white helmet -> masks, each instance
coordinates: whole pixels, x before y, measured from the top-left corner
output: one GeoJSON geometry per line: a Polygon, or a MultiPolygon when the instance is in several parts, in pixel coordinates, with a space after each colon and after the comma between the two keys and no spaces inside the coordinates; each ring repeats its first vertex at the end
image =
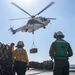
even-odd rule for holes
{"type": "Polygon", "coordinates": [[[22,41],[20,41],[18,42],[16,47],[20,46],[24,47],[24,42],[22,41]]]}
{"type": "Polygon", "coordinates": [[[59,32],[58,30],[57,35],[63,35],[63,34],[60,30],[59,32]]]}
{"type": "Polygon", "coordinates": [[[64,36],[62,32],[60,31],[54,33],[54,38],[64,38],[64,36]]]}

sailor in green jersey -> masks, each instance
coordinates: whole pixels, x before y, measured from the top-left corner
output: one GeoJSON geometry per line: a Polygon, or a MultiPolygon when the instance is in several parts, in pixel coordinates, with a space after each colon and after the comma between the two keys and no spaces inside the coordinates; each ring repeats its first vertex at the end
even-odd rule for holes
{"type": "Polygon", "coordinates": [[[49,52],[49,54],[52,59],[54,59],[54,66],[53,75],[69,75],[69,60],[68,62],[69,56],[70,58],[73,54],[72,50],[70,45],[67,41],[63,40],[64,36],[62,32],[60,31],[54,33],[54,38],[56,38],[56,39],[51,45],[49,52]]]}

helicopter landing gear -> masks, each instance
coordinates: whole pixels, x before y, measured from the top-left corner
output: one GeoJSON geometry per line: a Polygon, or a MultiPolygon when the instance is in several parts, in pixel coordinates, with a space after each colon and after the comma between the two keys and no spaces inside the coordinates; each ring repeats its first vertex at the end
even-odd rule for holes
{"type": "Polygon", "coordinates": [[[34,35],[34,31],[32,31],[33,36],[34,35]]]}
{"type": "Polygon", "coordinates": [[[24,30],[27,32],[28,30],[29,29],[24,30]]]}
{"type": "Polygon", "coordinates": [[[43,28],[46,29],[45,25],[43,28]]]}
{"type": "Polygon", "coordinates": [[[44,23],[42,27],[45,29],[47,28],[45,26],[44,23]]]}

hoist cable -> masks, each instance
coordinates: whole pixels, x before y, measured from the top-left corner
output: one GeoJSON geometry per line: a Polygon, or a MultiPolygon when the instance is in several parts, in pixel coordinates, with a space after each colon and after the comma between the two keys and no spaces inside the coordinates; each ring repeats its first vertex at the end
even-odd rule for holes
{"type": "Polygon", "coordinates": [[[34,39],[34,33],[33,35],[33,42],[32,46],[35,46],[34,39]]]}

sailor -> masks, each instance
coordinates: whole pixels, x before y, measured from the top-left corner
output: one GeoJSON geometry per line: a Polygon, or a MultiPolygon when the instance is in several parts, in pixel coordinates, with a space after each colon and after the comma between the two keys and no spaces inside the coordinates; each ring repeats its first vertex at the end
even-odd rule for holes
{"type": "Polygon", "coordinates": [[[54,68],[53,75],[69,75],[69,60],[68,62],[70,56],[71,57],[73,54],[73,52],[70,45],[67,41],[63,40],[64,36],[62,32],[60,31],[54,33],[54,38],[56,39],[51,45],[49,52],[51,58],[54,59],[54,68]]]}
{"type": "Polygon", "coordinates": [[[22,41],[20,41],[18,42],[16,47],[18,48],[14,50],[13,53],[13,57],[15,61],[15,66],[14,64],[15,68],[15,72],[18,74],[16,75],[25,75],[27,66],[29,67],[29,63],[28,56],[26,50],[22,47],[24,47],[24,42],[22,41]]]}

